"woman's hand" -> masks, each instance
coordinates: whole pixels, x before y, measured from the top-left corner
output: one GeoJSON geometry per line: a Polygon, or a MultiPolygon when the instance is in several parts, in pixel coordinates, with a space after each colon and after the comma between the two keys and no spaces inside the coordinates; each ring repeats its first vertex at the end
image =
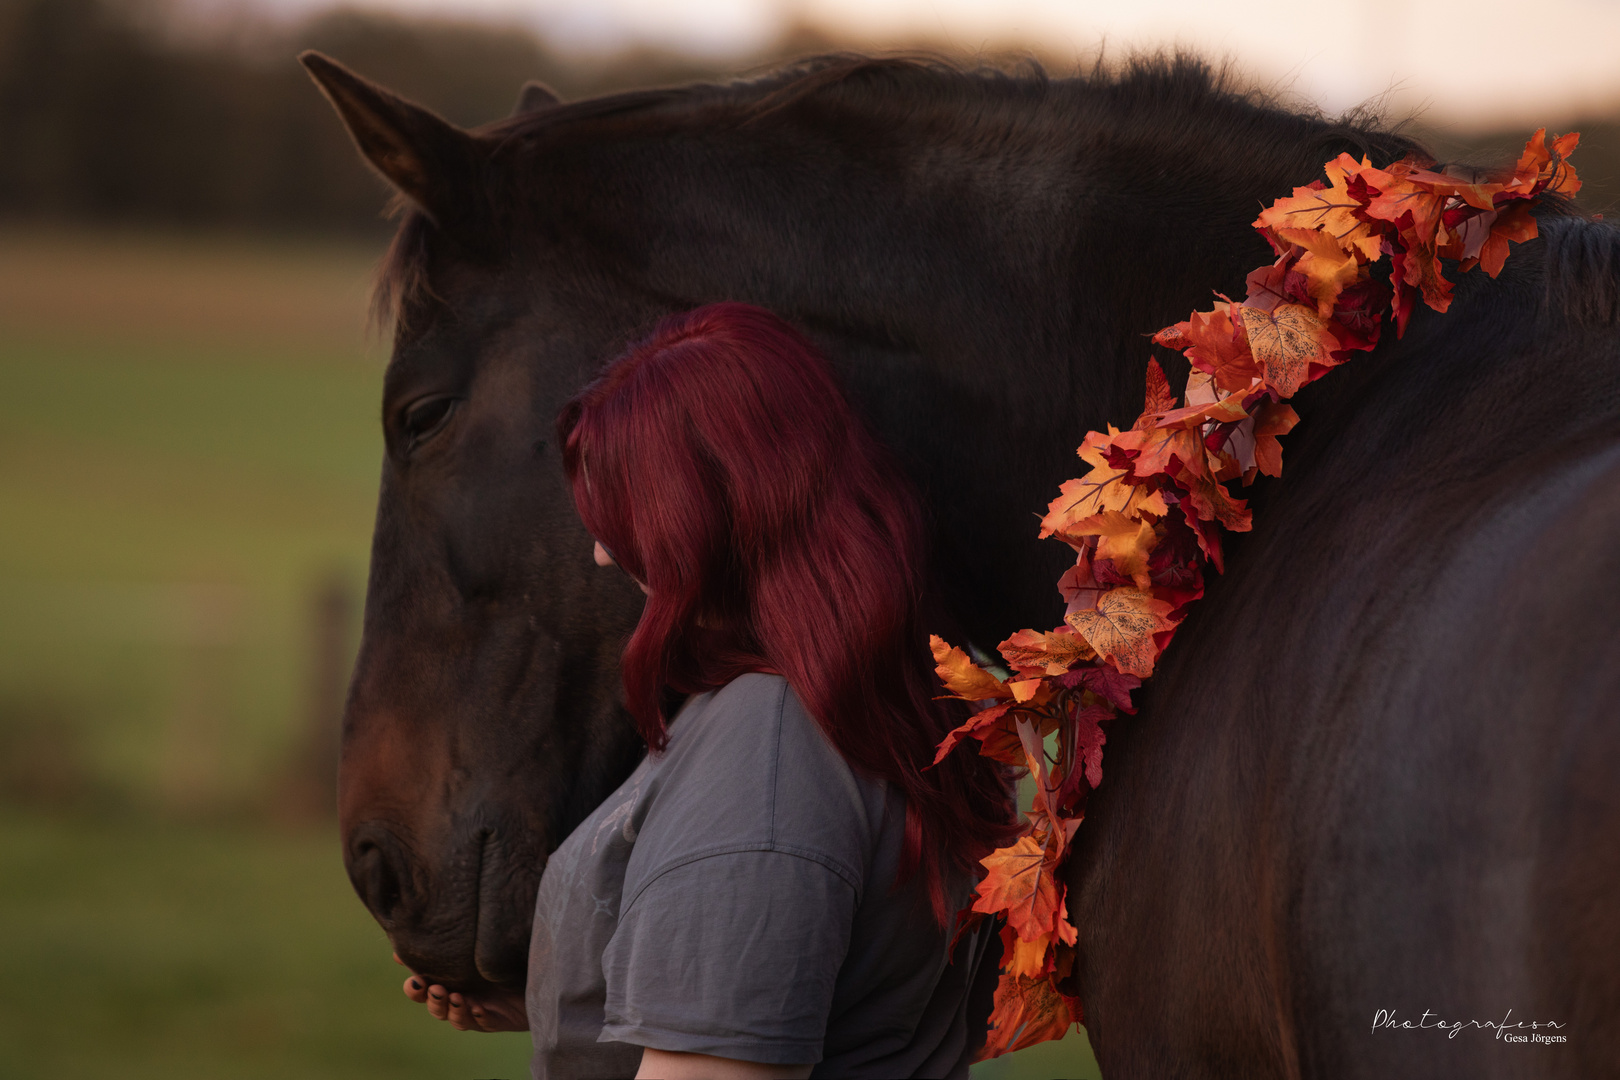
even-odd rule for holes
{"type": "MultiPolygon", "coordinates": [[[[521,993],[504,991],[474,996],[451,991],[439,984],[430,985],[423,979],[414,975],[405,980],[403,988],[406,997],[419,1004],[426,1004],[429,1013],[437,1019],[449,1021],[457,1030],[486,1032],[515,1031],[529,1030],[524,998],[521,993]]],[[[403,963],[396,954],[395,963],[403,963]]]]}

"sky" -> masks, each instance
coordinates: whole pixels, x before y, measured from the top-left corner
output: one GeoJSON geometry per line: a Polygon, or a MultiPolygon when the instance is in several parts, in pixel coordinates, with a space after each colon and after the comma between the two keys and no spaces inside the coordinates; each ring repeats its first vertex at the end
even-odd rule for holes
{"type": "MultiPolygon", "coordinates": [[[[878,46],[926,39],[964,50],[1036,46],[1047,60],[1091,59],[1104,44],[1111,54],[1144,47],[1188,46],[1216,59],[1231,58],[1255,83],[1334,113],[1379,98],[1396,114],[1422,110],[1427,121],[1464,128],[1567,122],[1578,117],[1620,111],[1620,0],[1469,0],[1295,0],[1223,0],[1219,4],[1189,0],[346,0],[349,5],[517,21],[534,26],[563,48],[589,55],[650,43],[722,57],[754,53],[797,22],[878,46]]],[[[331,5],[332,0],[256,0],[258,5],[291,15],[331,5]]]]}

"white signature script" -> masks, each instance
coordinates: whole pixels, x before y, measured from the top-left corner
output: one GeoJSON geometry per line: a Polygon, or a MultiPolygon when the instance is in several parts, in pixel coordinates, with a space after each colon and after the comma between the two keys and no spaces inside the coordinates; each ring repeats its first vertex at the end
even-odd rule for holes
{"type": "Polygon", "coordinates": [[[1510,1023],[1513,1010],[1509,1009],[1500,1022],[1472,1020],[1446,1021],[1426,1008],[1418,1020],[1397,1019],[1397,1011],[1392,1009],[1377,1009],[1374,1015],[1371,1032],[1390,1029],[1407,1030],[1434,1030],[1447,1032],[1447,1039],[1454,1038],[1465,1028],[1494,1030],[1496,1039],[1508,1042],[1564,1043],[1567,1036],[1543,1033],[1542,1029],[1559,1029],[1568,1025],[1553,1021],[1520,1021],[1510,1023]]]}

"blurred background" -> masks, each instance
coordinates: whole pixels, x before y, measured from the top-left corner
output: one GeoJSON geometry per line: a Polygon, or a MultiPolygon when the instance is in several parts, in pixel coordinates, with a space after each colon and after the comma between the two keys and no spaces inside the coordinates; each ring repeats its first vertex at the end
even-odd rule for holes
{"type": "MultiPolygon", "coordinates": [[[[1601,210],[1620,197],[1620,5],[1598,0],[1544,0],[1531,19],[1507,4],[1361,0],[1335,8],[1262,2],[1023,0],[400,0],[341,7],[314,0],[0,0],[0,1077],[421,1077],[526,1075],[527,1037],[456,1034],[404,1003],[386,944],[345,881],[331,818],[337,718],[356,639],[381,443],[377,419],[386,342],[365,329],[369,277],[391,231],[381,212],[386,196],[292,57],[311,46],[467,125],[506,114],[523,80],[541,78],[566,98],[746,72],[786,58],[839,48],[923,48],[958,55],[1035,56],[1056,73],[1139,48],[1194,47],[1295,106],[1334,113],[1372,100],[1448,157],[1504,158],[1537,126],[1581,130],[1585,204],[1601,210]]],[[[978,1078],[1096,1075],[1082,1036],[976,1068],[978,1078]]]]}

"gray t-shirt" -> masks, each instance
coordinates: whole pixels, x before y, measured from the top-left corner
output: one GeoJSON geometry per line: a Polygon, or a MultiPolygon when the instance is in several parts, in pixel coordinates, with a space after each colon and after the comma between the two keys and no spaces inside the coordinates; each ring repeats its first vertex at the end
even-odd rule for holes
{"type": "MultiPolygon", "coordinates": [[[[644,1046],[784,1065],[816,1063],[816,1077],[965,1077],[971,1052],[982,1042],[996,976],[991,929],[964,936],[950,958],[947,933],[933,921],[919,878],[893,889],[903,837],[906,801],[895,787],[854,773],[779,676],[750,674],[688,701],[672,722],[666,752],[645,759],[629,779],[569,836],[548,861],[538,892],[527,988],[535,1080],[634,1076],[644,1046]]],[[[972,889],[966,880],[954,882],[949,900],[960,908],[972,889]]]]}

